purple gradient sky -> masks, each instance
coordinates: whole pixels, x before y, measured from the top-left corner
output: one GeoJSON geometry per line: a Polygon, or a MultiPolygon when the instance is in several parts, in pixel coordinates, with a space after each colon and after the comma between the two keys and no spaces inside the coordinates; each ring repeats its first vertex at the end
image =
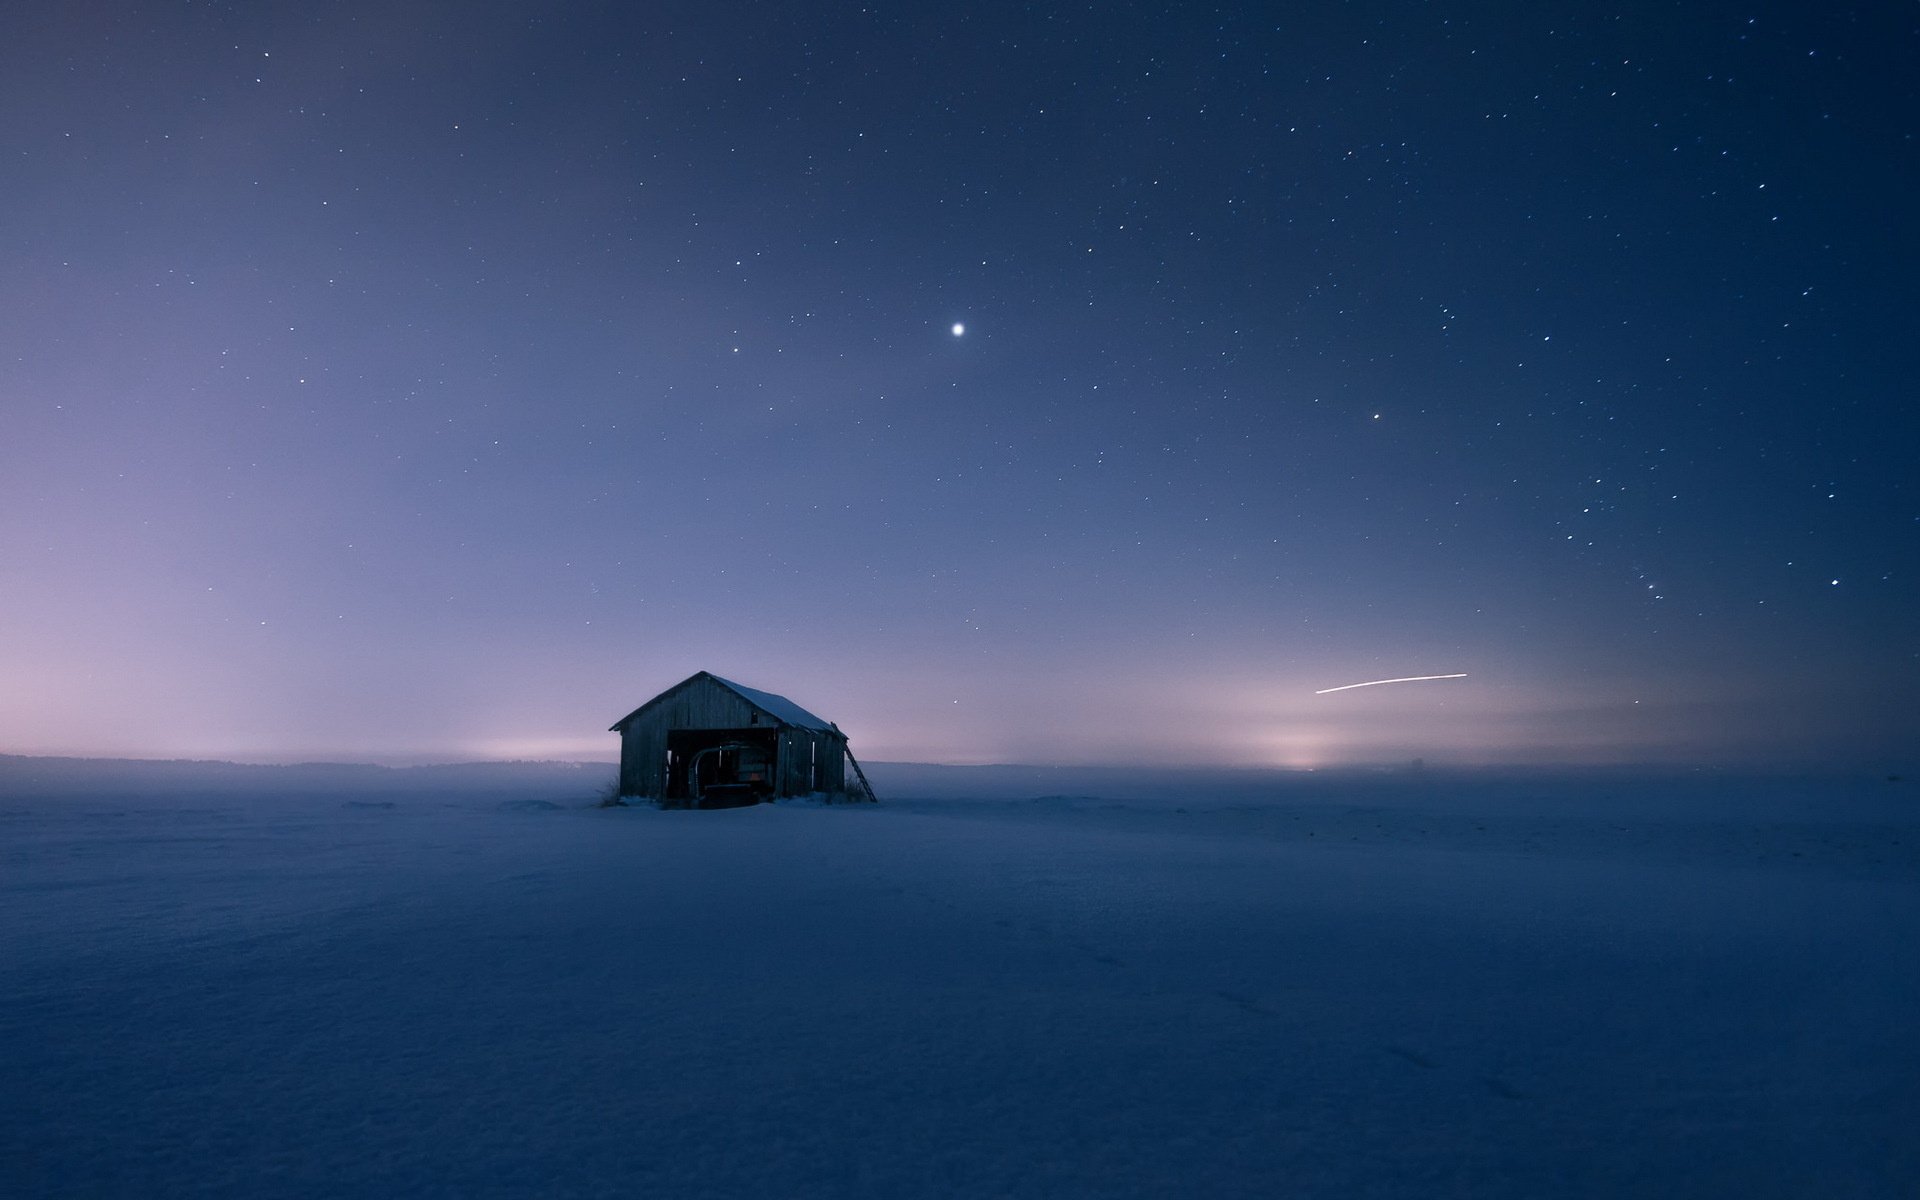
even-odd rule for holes
{"type": "Polygon", "coordinates": [[[292,760],[613,756],[612,719],[699,668],[785,694],[839,722],[869,759],[1309,765],[1384,760],[1880,763],[1920,746],[1920,497],[1916,497],[1915,33],[1909,10],[1699,5],[1444,7],[1103,6],[347,5],[46,6],[19,16],[0,54],[0,225],[0,751],[292,760]],[[1312,695],[1359,679],[1448,672],[1470,678],[1312,695]]]}

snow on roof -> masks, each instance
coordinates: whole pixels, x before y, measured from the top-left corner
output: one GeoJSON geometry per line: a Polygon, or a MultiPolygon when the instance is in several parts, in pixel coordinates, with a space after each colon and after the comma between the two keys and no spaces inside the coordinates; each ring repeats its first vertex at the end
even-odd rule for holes
{"type": "Polygon", "coordinates": [[[750,688],[710,673],[709,676],[716,682],[735,692],[751,703],[784,723],[804,728],[827,731],[832,728],[830,724],[782,696],[750,688]]]}
{"type": "Polygon", "coordinates": [[[610,727],[611,731],[618,732],[642,713],[671,694],[703,677],[730,690],[743,699],[783,724],[824,732],[837,732],[832,724],[809,712],[782,696],[750,688],[707,672],[702,671],[647,702],[610,727]]]}

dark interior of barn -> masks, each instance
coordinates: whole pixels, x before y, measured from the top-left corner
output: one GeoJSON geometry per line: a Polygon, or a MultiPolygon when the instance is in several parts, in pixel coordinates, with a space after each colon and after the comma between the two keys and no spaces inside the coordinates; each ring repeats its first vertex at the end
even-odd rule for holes
{"type": "Polygon", "coordinates": [[[773,793],[777,730],[761,726],[757,728],[676,730],[668,732],[668,765],[665,803],[704,808],[734,807],[758,803],[773,793]]]}

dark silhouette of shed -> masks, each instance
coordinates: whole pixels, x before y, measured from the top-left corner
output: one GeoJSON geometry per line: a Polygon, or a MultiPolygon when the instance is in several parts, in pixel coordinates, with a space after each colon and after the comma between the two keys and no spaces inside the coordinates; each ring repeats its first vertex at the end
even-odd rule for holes
{"type": "Polygon", "coordinates": [[[841,730],[782,696],[753,689],[702,671],[659,694],[610,727],[622,736],[619,787],[621,797],[648,799],[669,807],[727,807],[780,798],[821,795],[834,799],[872,800],[872,794],[841,730]],[[858,785],[848,789],[846,769],[851,762],[858,785]]]}

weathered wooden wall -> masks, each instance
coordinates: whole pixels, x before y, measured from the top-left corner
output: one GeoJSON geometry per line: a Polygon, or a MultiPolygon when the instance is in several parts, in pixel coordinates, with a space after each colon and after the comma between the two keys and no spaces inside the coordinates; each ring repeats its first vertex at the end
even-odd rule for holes
{"type": "Polygon", "coordinates": [[[781,730],[776,771],[776,793],[783,796],[803,795],[811,791],[808,768],[810,737],[811,731],[790,727],[781,730]]]}
{"type": "Polygon", "coordinates": [[[818,749],[818,791],[840,793],[845,791],[845,753],[846,739],[838,734],[820,735],[818,749]]]}

